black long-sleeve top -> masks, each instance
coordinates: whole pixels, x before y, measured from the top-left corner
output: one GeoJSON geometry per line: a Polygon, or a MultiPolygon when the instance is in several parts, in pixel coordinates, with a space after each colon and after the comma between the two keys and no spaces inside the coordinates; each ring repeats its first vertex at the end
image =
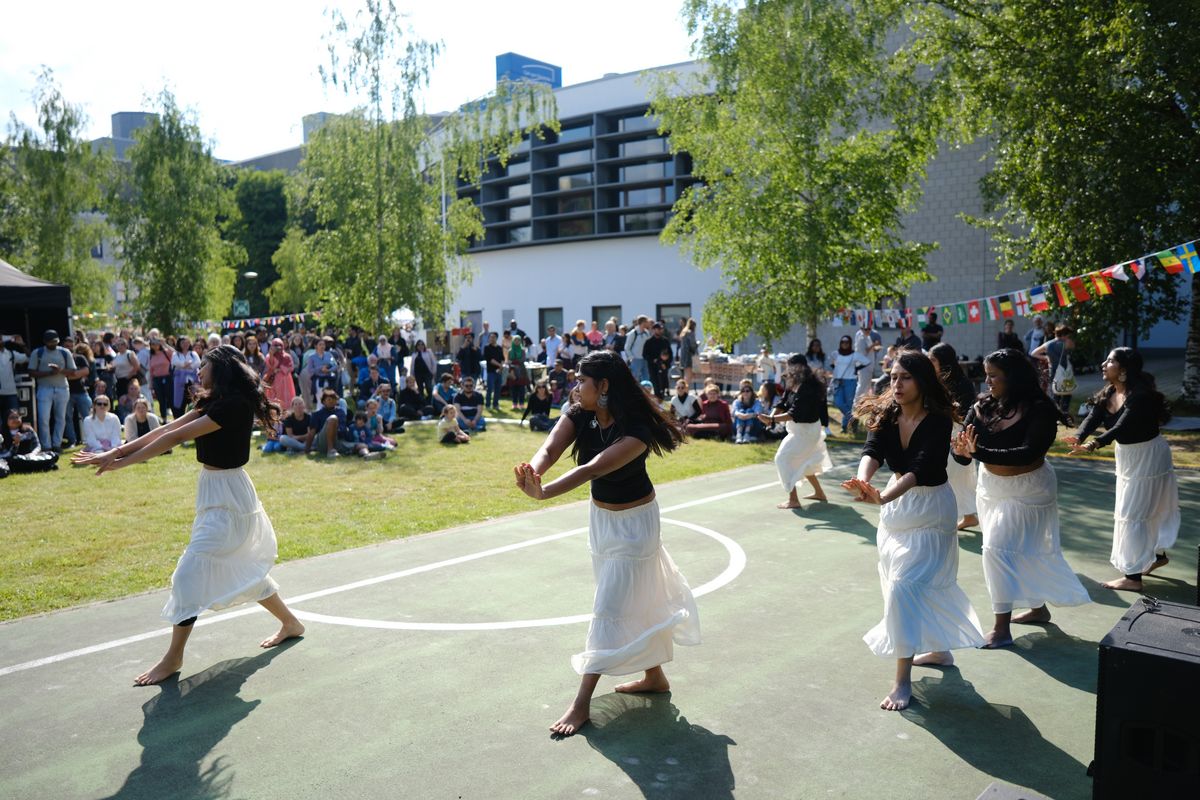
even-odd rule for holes
{"type": "Polygon", "coordinates": [[[927,414],[912,432],[907,449],[901,446],[899,427],[895,422],[884,425],[881,429],[869,432],[862,454],[886,465],[898,475],[915,473],[918,486],[937,486],[947,482],[946,464],[948,459],[953,422],[949,417],[927,414]]]}
{"type": "Polygon", "coordinates": [[[552,406],[552,399],[548,392],[545,398],[539,398],[536,391],[534,394],[527,398],[525,408],[521,420],[524,421],[530,414],[543,414],[549,416],[552,406]]]}
{"type": "Polygon", "coordinates": [[[803,423],[819,422],[824,426],[829,426],[829,419],[824,386],[820,382],[813,381],[804,384],[795,390],[789,390],[781,401],[780,410],[786,412],[794,422],[803,423]]]}
{"type": "Polygon", "coordinates": [[[1094,437],[1098,446],[1104,446],[1115,440],[1122,444],[1133,444],[1149,441],[1159,436],[1158,411],[1154,406],[1154,397],[1148,392],[1141,391],[1128,394],[1123,405],[1117,412],[1109,412],[1106,403],[1095,403],[1076,434],[1081,444],[1102,425],[1107,431],[1094,437]]]}
{"type": "MultiPolygon", "coordinates": [[[[964,421],[964,425],[974,425],[977,436],[976,449],[972,457],[982,463],[1007,466],[1022,466],[1034,464],[1043,459],[1057,436],[1058,412],[1048,399],[1038,401],[1022,410],[1012,424],[1002,429],[994,430],[977,416],[978,408],[974,405],[964,421]]],[[[972,458],[954,455],[955,460],[961,464],[969,464],[972,458]]]]}

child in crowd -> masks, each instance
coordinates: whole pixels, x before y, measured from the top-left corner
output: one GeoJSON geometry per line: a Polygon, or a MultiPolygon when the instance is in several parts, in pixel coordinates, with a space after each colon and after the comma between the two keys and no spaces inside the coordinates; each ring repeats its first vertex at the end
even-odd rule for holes
{"type": "Polygon", "coordinates": [[[366,459],[385,458],[384,445],[375,445],[371,443],[372,435],[368,423],[368,414],[364,411],[359,411],[354,414],[353,422],[349,428],[350,440],[353,444],[353,453],[366,459]]]}
{"type": "Polygon", "coordinates": [[[440,442],[444,444],[465,444],[470,442],[470,435],[460,427],[457,417],[457,407],[451,404],[447,404],[443,408],[437,426],[437,433],[440,442]]]}
{"type": "Polygon", "coordinates": [[[260,449],[265,454],[283,452],[287,450],[280,440],[283,426],[281,421],[282,410],[278,403],[272,401],[267,403],[269,419],[269,423],[262,426],[262,432],[266,440],[260,449]]]}
{"type": "Polygon", "coordinates": [[[386,423],[380,413],[380,404],[375,398],[367,401],[365,413],[367,417],[367,426],[370,431],[370,444],[373,449],[380,448],[386,451],[396,448],[397,443],[395,439],[385,435],[386,423]]]}

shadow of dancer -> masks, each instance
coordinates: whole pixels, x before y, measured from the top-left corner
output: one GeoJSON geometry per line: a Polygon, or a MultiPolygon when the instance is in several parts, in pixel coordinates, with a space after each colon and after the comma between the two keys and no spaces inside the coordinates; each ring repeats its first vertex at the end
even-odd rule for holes
{"type": "Polygon", "coordinates": [[[956,668],[945,668],[940,677],[927,677],[913,683],[913,696],[917,703],[900,712],[903,717],[927,730],[967,764],[996,779],[1028,788],[1059,800],[1091,798],[1092,787],[1084,765],[1042,736],[1034,724],[1019,707],[989,703],[977,693],[971,683],[964,681],[956,668]]]}
{"type": "Polygon", "coordinates": [[[590,721],[576,735],[585,738],[592,747],[626,772],[645,797],[668,798],[733,798],[735,783],[728,755],[728,746],[737,744],[730,738],[690,723],[671,702],[671,694],[624,694],[612,693],[592,700],[590,721]]]}
{"type": "Polygon", "coordinates": [[[1093,694],[1097,692],[1097,673],[1098,643],[1069,635],[1053,623],[1041,624],[1045,631],[1037,631],[1018,636],[1009,650],[1058,681],[1073,688],[1093,694]]]}
{"type": "Polygon", "coordinates": [[[175,800],[213,800],[228,796],[233,775],[229,764],[221,757],[203,770],[200,763],[235,725],[247,717],[262,701],[244,701],[238,696],[245,680],[299,640],[292,640],[255,656],[224,661],[182,680],[173,676],[159,684],[160,693],[143,705],[144,722],[137,738],[143,749],[140,765],[128,775],[122,787],[106,800],[131,800],[171,798],[175,800]]]}

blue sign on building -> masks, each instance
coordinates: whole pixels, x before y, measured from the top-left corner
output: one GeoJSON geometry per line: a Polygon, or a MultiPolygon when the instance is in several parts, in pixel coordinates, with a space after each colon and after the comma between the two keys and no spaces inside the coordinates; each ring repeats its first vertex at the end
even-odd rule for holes
{"type": "Polygon", "coordinates": [[[561,67],[510,52],[496,56],[496,75],[497,81],[504,79],[515,81],[523,80],[546,84],[553,88],[562,88],[562,71],[561,67]]]}

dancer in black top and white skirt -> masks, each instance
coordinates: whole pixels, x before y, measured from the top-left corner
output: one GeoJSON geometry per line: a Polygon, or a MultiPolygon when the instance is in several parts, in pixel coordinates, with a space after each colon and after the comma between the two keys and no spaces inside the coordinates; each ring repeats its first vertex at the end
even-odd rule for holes
{"type": "Polygon", "coordinates": [[[991,353],[983,362],[989,392],[972,407],[954,444],[955,458],[962,464],[976,459],[984,465],[979,475],[977,497],[983,535],[983,568],[995,617],[993,629],[986,636],[985,648],[1007,647],[1013,643],[1010,624],[1046,623],[1052,618],[1047,603],[1063,607],[1089,603],[1090,597],[1063,557],[1060,541],[1056,474],[1044,457],[1054,441],[1061,412],[1041,390],[1036,370],[1031,360],[1018,350],[1006,349],[991,353]],[[1032,609],[1014,617],[1012,612],[1016,605],[1032,609]]]}
{"type": "Polygon", "coordinates": [[[601,675],[625,675],[645,670],[644,678],[615,686],[617,692],[666,692],[670,687],[661,665],[673,659],[673,644],[695,645],[700,643],[698,614],[690,588],[661,543],[659,507],[645,466],[648,454],[674,450],[682,441],[682,433],[643,392],[620,356],[611,351],[595,351],[582,358],[578,370],[579,401],[557,423],[531,462],[513,467],[518,488],[537,500],[558,496],[590,481],[592,501],[588,536],[596,587],[592,620],[588,631],[585,650],[572,658],[572,665],[583,678],[575,700],[550,730],[559,735],[573,735],[589,718],[590,700],[601,675]],[[577,466],[543,487],[541,478],[571,444],[577,466]]]}
{"type": "Polygon", "coordinates": [[[869,432],[856,477],[841,484],[859,501],[881,505],[877,539],[880,578],[884,599],[884,619],[863,637],[875,655],[897,659],[895,684],[879,706],[887,710],[904,710],[911,700],[911,669],[914,664],[952,665],[951,649],[978,647],[983,641],[977,616],[957,582],[958,561],[957,516],[954,494],[947,481],[946,464],[954,419],[953,404],[930,359],[919,351],[902,351],[891,370],[891,385],[880,395],[861,398],[855,406],[855,416],[866,421],[869,432]],[[884,463],[894,472],[882,492],[869,482],[884,463]]]}
{"type": "Polygon", "coordinates": [[[786,421],[787,436],[782,441],[774,459],[781,483],[788,494],[787,500],[778,504],[777,508],[788,509],[801,508],[796,486],[805,478],[813,488],[813,493],[805,498],[822,502],[827,498],[816,476],[833,469],[825,442],[825,431],[829,423],[825,386],[811,369],[804,355],[798,353],[788,360],[785,376],[788,390],[779,406],[768,414],[758,414],[759,420],[769,428],[781,421],[786,421]]]}
{"type": "Polygon", "coordinates": [[[1161,435],[1159,426],[1170,418],[1170,412],[1164,396],[1157,390],[1153,376],[1144,372],[1141,354],[1123,346],[1112,351],[1102,366],[1106,386],[1091,399],[1091,410],[1075,436],[1066,438],[1074,454],[1089,453],[1115,440],[1116,498],[1114,514],[1114,535],[1111,562],[1125,576],[1103,584],[1110,589],[1142,591],[1142,576],[1169,562],[1165,551],[1175,543],[1180,525],[1178,487],[1169,446],[1161,435]],[[1106,432],[1086,441],[1101,426],[1106,432]]]}
{"type": "Polygon", "coordinates": [[[173,625],[171,643],[161,661],[134,679],[138,685],[157,684],[181,669],[184,649],[198,614],[256,600],[282,623],[278,631],[260,643],[262,647],[273,647],[304,632],[304,627],[279,597],[277,584],[268,574],[276,559],[276,534],[243,467],[249,459],[251,433],[256,419],[267,421],[267,404],[259,378],[248,365],[243,354],[228,344],[207,351],[199,368],[200,398],[194,410],[138,439],[102,453],[77,454],[75,463],[98,466],[97,475],[142,462],[194,438],[197,459],[202,464],[191,539],[172,576],[171,593],[161,615],[173,625]]]}
{"type": "MultiPolygon", "coordinates": [[[[974,386],[963,370],[953,346],[940,342],[929,351],[938,368],[939,373],[953,400],[958,416],[965,418],[973,406],[977,395],[974,386]]],[[[954,492],[959,516],[958,530],[965,530],[979,525],[976,495],[978,477],[974,460],[962,465],[950,453],[947,465],[948,479],[954,492]]]]}

